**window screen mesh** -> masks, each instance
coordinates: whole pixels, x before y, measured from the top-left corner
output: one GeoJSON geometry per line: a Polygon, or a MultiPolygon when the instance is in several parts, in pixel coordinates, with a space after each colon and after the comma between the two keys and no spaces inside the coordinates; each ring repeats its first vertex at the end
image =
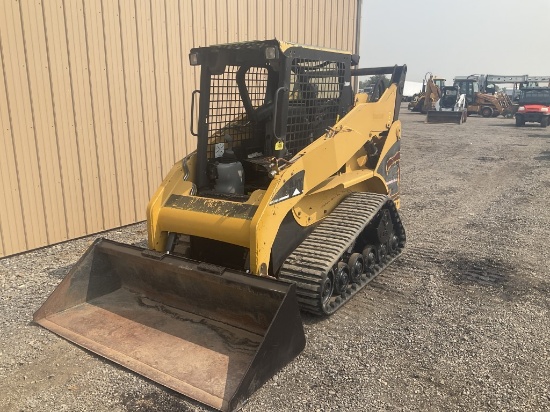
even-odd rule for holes
{"type": "Polygon", "coordinates": [[[288,120],[286,134],[286,146],[290,156],[294,155],[324,133],[328,127],[333,126],[336,122],[340,105],[340,97],[344,75],[344,64],[335,62],[317,61],[306,59],[294,59],[292,63],[292,69],[289,100],[288,120]]]}
{"type": "MultiPolygon", "coordinates": [[[[208,159],[215,159],[215,144],[224,142],[226,133],[231,136],[232,143],[226,144],[226,148],[230,146],[244,146],[252,140],[262,141],[264,132],[263,125],[249,121],[240,95],[237,80],[237,73],[240,66],[227,66],[223,74],[211,76],[211,90],[208,121],[208,144],[207,153],[208,159]]],[[[253,109],[264,104],[268,74],[267,69],[259,67],[250,67],[246,72],[244,78],[253,109]]]]}

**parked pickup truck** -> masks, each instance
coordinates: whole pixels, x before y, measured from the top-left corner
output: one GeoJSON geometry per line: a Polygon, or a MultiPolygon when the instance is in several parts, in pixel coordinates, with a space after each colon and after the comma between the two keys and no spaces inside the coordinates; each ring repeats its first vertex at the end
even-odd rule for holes
{"type": "Polygon", "coordinates": [[[548,127],[550,116],[550,87],[531,87],[522,89],[519,102],[519,106],[515,115],[516,122],[516,126],[524,126],[526,122],[533,122],[540,123],[541,127],[548,127]]]}

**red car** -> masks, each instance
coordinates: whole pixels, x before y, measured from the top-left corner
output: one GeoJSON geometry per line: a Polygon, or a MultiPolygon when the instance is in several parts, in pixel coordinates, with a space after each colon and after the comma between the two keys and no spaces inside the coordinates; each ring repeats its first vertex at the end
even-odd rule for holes
{"type": "Polygon", "coordinates": [[[534,87],[532,88],[523,88],[521,92],[519,103],[519,107],[515,115],[516,122],[516,126],[524,126],[526,122],[535,122],[540,123],[541,127],[548,127],[550,116],[550,87],[534,87]]]}

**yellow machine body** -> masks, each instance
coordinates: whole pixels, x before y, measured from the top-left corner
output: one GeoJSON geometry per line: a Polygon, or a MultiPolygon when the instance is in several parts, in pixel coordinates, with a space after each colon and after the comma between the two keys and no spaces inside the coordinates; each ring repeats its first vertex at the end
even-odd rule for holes
{"type": "Polygon", "coordinates": [[[34,321],[75,343],[185,395],[223,411],[238,410],[258,387],[301,352],[306,344],[299,308],[323,315],[332,313],[399,255],[406,239],[397,212],[399,204],[401,122],[397,118],[407,66],[351,70],[357,59],[349,53],[303,46],[271,40],[192,49],[189,62],[202,65],[197,150],[174,165],[147,205],[148,249],[97,239],[34,316],[34,321]],[[313,239],[339,220],[350,227],[331,239],[339,245],[320,262],[295,256],[308,241],[323,247],[313,239]],[[372,101],[352,93],[352,76],[392,73],[391,85],[372,101]],[[305,286],[291,278],[301,270],[315,276],[305,286]],[[226,100],[214,101],[225,93],[230,96],[226,100]],[[220,182],[227,172],[229,184],[220,182]]]}
{"type": "MultiPolygon", "coordinates": [[[[183,179],[184,173],[183,161],[176,163],[151,200],[147,208],[149,241],[149,248],[164,252],[169,232],[199,236],[245,247],[250,250],[250,270],[253,274],[266,275],[273,243],[282,221],[291,209],[298,223],[303,226],[311,225],[328,215],[341,200],[350,192],[361,191],[388,194],[399,206],[399,190],[391,191],[384,178],[376,173],[387,152],[401,139],[401,123],[393,120],[397,85],[391,85],[379,101],[371,103],[359,103],[328,132],[303,150],[282,170],[274,177],[268,189],[255,191],[246,202],[237,204],[231,201],[196,197],[191,194],[194,187],[191,174],[188,181],[183,179]],[[288,179],[300,171],[305,171],[304,189],[301,195],[273,204],[273,198],[288,179]],[[366,167],[367,155],[363,147],[368,140],[383,140],[383,152],[378,163],[372,168],[366,167]]],[[[392,166],[399,169],[399,161],[392,166]]],[[[193,155],[188,162],[193,163],[193,155]]]]}

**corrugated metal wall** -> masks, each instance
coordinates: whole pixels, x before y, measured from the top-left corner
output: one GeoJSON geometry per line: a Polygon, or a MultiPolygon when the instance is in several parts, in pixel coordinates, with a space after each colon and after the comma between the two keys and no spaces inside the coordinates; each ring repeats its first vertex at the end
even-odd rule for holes
{"type": "Polygon", "coordinates": [[[148,199],[172,165],[196,145],[189,134],[190,93],[198,86],[198,71],[188,65],[188,52],[191,47],[244,40],[277,38],[296,42],[355,51],[358,8],[358,0],[9,0],[2,0],[0,12],[0,196],[3,200],[0,215],[0,257],[143,220],[148,199]]]}

